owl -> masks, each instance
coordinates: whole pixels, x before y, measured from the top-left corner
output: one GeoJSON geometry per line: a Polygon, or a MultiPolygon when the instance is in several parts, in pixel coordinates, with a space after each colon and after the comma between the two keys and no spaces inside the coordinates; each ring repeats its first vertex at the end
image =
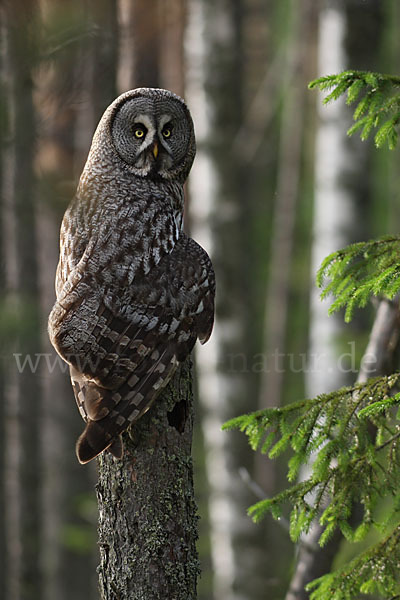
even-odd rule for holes
{"type": "Polygon", "coordinates": [[[213,269],[207,253],[182,231],[184,200],[183,186],[195,157],[195,137],[191,116],[183,100],[167,90],[140,88],[123,93],[105,111],[96,130],[75,196],[63,218],[60,236],[60,255],[56,276],[56,302],[49,317],[49,337],[56,351],[69,365],[72,385],[77,405],[86,425],[76,444],[77,458],[84,465],[106,449],[119,459],[123,452],[121,434],[150,408],[162,388],[168,383],[177,367],[190,353],[197,339],[204,344],[208,339],[213,328],[215,281],[213,269]]]}

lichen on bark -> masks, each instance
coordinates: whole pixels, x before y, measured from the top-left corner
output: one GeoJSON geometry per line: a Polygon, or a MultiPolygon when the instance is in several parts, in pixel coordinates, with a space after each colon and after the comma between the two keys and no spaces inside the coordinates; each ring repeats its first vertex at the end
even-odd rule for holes
{"type": "Polygon", "coordinates": [[[191,451],[193,420],[193,401],[191,371],[191,363],[189,359],[179,369],[170,383],[157,399],[148,413],[132,426],[130,431],[124,434],[124,457],[118,461],[108,453],[103,453],[99,459],[99,477],[98,486],[100,564],[98,568],[100,593],[103,600],[195,600],[199,563],[196,549],[197,531],[197,509],[194,496],[191,451]]]}

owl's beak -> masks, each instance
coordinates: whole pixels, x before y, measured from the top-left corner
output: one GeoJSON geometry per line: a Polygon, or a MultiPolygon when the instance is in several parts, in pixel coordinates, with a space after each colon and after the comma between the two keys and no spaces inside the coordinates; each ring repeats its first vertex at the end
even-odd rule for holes
{"type": "Polygon", "coordinates": [[[159,143],[155,142],[154,141],[153,150],[152,150],[154,158],[157,159],[158,154],[159,150],[158,148],[158,144],[159,143]]]}

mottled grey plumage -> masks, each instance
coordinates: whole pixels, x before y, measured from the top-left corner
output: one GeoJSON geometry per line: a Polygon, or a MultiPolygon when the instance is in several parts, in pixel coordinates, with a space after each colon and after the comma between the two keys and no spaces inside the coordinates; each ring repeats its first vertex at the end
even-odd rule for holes
{"type": "Polygon", "coordinates": [[[205,251],[182,231],[183,207],[183,184],[190,170],[195,154],[194,130],[189,111],[181,98],[165,90],[141,88],[122,94],[106,110],[97,128],[75,197],[65,214],[61,228],[60,257],[56,278],[57,301],[49,317],[49,336],[56,350],[70,365],[71,378],[77,404],[86,426],[77,443],[77,455],[81,463],[86,463],[107,448],[118,458],[122,455],[121,433],[148,410],[160,390],[170,379],[178,364],[186,358],[198,337],[203,344],[210,337],[213,323],[215,282],[211,262],[205,251]]]}

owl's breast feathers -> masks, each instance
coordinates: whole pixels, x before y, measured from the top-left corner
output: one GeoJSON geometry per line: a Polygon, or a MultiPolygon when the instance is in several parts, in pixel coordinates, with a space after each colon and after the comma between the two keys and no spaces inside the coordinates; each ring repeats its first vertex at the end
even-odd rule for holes
{"type": "MultiPolygon", "coordinates": [[[[75,398],[87,426],[77,442],[77,454],[81,463],[86,463],[107,448],[116,456],[122,456],[121,433],[148,410],[159,392],[170,380],[178,364],[188,356],[197,338],[203,343],[209,338],[213,325],[215,281],[211,262],[205,251],[195,242],[177,229],[175,216],[158,203],[138,202],[114,214],[111,221],[96,214],[97,224],[85,223],[81,230],[82,235],[77,242],[76,230],[79,226],[70,213],[63,227],[61,256],[58,271],[57,300],[49,319],[50,338],[58,353],[69,363],[75,398]]],[[[75,211],[82,210],[75,204],[75,211]]]]}

